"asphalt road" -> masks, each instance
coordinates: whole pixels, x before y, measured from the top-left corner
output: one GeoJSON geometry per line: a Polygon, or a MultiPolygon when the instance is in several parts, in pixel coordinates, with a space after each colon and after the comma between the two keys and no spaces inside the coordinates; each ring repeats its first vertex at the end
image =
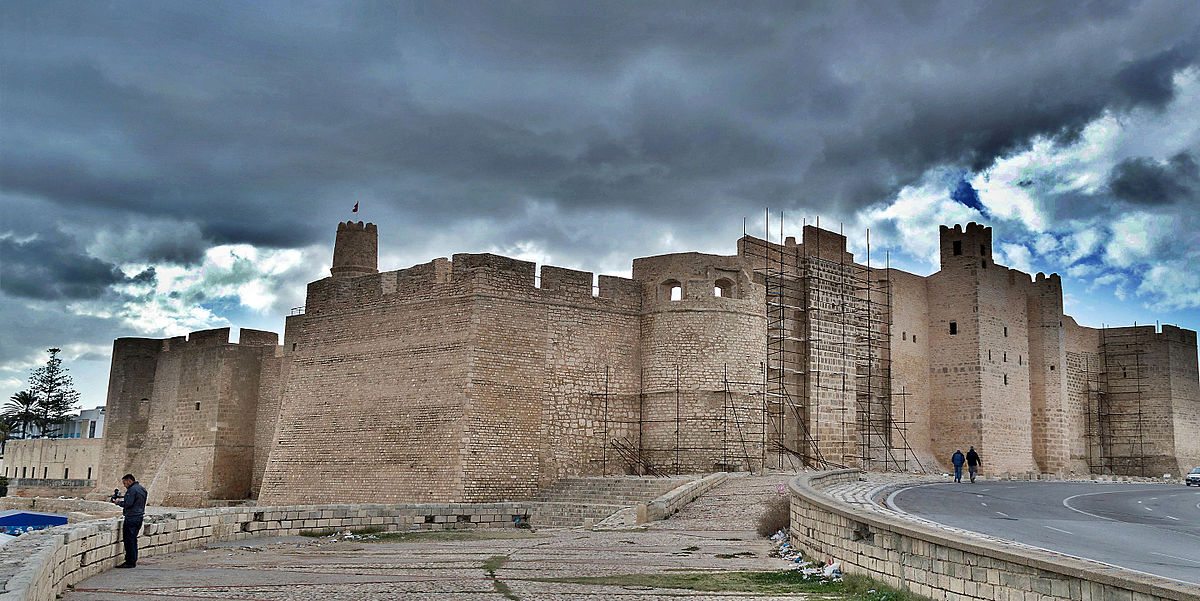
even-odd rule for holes
{"type": "Polygon", "coordinates": [[[901,490],[889,497],[889,503],[896,509],[940,523],[1079,557],[1200,585],[1200,488],[1173,484],[1098,484],[1094,483],[985,481],[977,483],[923,485],[901,490]]]}

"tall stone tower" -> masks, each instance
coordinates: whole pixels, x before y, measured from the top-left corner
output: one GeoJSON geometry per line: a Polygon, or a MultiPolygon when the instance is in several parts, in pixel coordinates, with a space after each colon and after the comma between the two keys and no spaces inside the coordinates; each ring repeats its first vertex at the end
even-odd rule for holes
{"type": "Polygon", "coordinates": [[[374,223],[353,222],[349,221],[338,224],[334,250],[333,263],[330,270],[333,277],[338,278],[354,277],[377,273],[378,240],[377,227],[374,223]]]}

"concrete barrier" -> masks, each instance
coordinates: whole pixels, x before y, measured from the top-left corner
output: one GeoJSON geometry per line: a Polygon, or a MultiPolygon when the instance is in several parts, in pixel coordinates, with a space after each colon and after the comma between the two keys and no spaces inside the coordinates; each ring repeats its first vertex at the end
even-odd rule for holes
{"type": "Polygon", "coordinates": [[[790,482],[791,504],[790,529],[793,543],[814,559],[832,558],[842,564],[843,572],[869,575],[894,586],[937,599],[1048,601],[1146,601],[1164,599],[1179,601],[1200,599],[1200,586],[1119,569],[1097,563],[1069,558],[1034,549],[1018,550],[994,541],[966,536],[884,513],[863,512],[822,494],[820,489],[836,484],[859,481],[858,469],[802,474],[790,482]]]}
{"type": "MultiPolygon", "coordinates": [[[[166,513],[147,514],[139,541],[139,556],[149,557],[182,551],[209,543],[267,536],[294,536],[306,531],[342,530],[375,527],[388,531],[440,530],[481,527],[513,527],[522,522],[537,526],[568,526],[584,520],[575,504],[526,502],[472,504],[340,505],[187,509],[166,513]]],[[[4,582],[0,601],[51,601],[68,586],[113,567],[124,558],[120,537],[122,518],[107,518],[65,525],[22,535],[0,547],[0,579],[4,582]]],[[[39,508],[57,500],[40,500],[39,508]]]]}

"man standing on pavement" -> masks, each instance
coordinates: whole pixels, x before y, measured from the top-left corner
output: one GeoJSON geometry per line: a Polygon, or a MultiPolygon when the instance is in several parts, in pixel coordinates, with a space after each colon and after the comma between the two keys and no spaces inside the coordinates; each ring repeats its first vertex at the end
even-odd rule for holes
{"type": "Polygon", "coordinates": [[[973,446],[971,446],[966,456],[971,483],[975,483],[976,476],[981,465],[981,459],[979,455],[975,450],[973,446]]]}
{"type": "Polygon", "coordinates": [[[146,489],[138,483],[132,474],[126,474],[121,480],[127,491],[121,499],[114,499],[114,503],[123,508],[124,521],[122,529],[122,539],[124,544],[125,558],[124,563],[117,565],[116,568],[132,568],[136,566],[138,553],[137,538],[143,522],[147,493],[146,489]]]}
{"type": "Polygon", "coordinates": [[[955,451],[952,457],[952,462],[955,472],[955,483],[961,483],[962,469],[966,459],[960,449],[955,451]]]}

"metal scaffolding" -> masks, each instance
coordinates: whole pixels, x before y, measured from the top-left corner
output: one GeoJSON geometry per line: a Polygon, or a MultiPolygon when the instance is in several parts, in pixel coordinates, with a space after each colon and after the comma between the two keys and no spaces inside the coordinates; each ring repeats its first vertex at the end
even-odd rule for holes
{"type": "Polygon", "coordinates": [[[684,389],[677,366],[674,387],[638,391],[638,420],[614,420],[608,411],[607,370],[603,396],[604,448],[601,460],[604,473],[612,472],[609,457],[619,457],[633,473],[662,475],[680,472],[685,457],[710,456],[715,467],[730,471],[804,467],[835,468],[856,464],[865,469],[905,472],[916,458],[907,440],[907,391],[892,392],[891,337],[893,292],[890,265],[880,268],[870,266],[870,239],[868,230],[866,264],[855,263],[845,251],[835,257],[822,257],[819,222],[809,231],[814,239],[798,244],[785,237],[781,215],[778,244],[770,240],[768,211],[768,234],[763,239],[742,235],[738,252],[749,261],[754,281],[765,288],[765,362],[760,364],[761,380],[731,378],[728,364],[715,380],[720,390],[684,389]],[[682,411],[681,400],[685,394],[697,401],[709,394],[721,394],[719,407],[711,396],[707,412],[682,411]],[[630,430],[636,425],[638,440],[608,435],[611,425],[630,430]],[[645,403],[653,395],[659,408],[654,418],[646,418],[645,403]],[[674,425],[673,438],[666,436],[671,430],[657,427],[655,437],[643,436],[648,426],[674,425]],[[706,437],[682,437],[683,431],[704,432],[706,437]],[[669,415],[669,397],[675,395],[674,415],[669,415]]]}
{"type": "Polygon", "coordinates": [[[1143,397],[1147,390],[1147,365],[1143,356],[1146,350],[1142,329],[1136,327],[1115,331],[1104,326],[1100,329],[1099,362],[1102,367],[1088,386],[1089,394],[1088,432],[1091,438],[1089,464],[1092,472],[1133,476],[1149,476],[1145,436],[1146,424],[1143,397]]]}

